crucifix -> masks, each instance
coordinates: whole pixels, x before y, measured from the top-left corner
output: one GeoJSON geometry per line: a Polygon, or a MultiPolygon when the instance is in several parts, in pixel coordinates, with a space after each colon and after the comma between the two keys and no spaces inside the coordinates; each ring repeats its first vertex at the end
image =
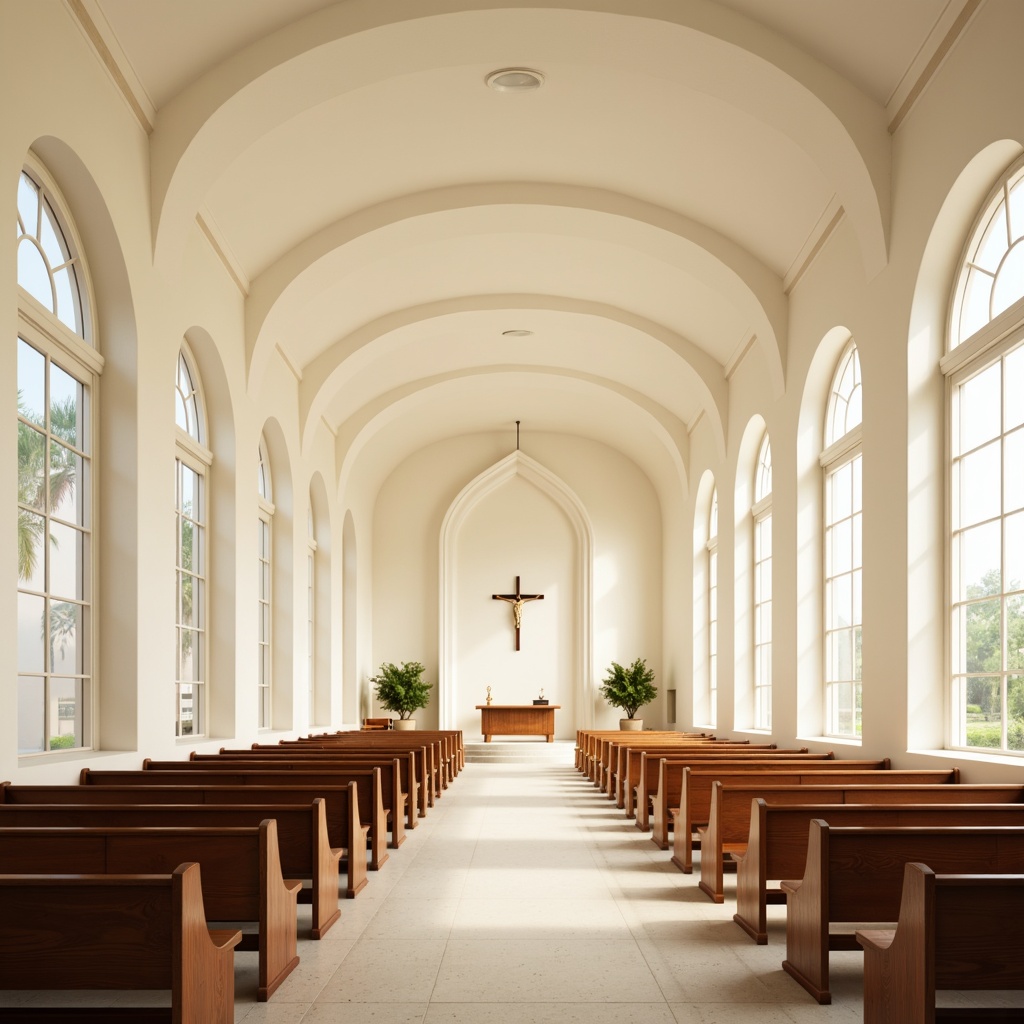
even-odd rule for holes
{"type": "Polygon", "coordinates": [[[528,601],[540,600],[544,599],[544,594],[521,594],[520,577],[516,575],[515,594],[493,594],[491,599],[504,601],[511,604],[514,618],[515,638],[515,650],[520,651],[520,634],[522,615],[522,606],[528,601]]]}

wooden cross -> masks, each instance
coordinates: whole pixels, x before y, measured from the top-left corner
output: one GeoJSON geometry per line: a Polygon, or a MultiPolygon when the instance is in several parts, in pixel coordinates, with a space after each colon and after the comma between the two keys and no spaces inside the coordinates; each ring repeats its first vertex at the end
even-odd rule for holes
{"type": "Polygon", "coordinates": [[[515,594],[493,594],[491,599],[504,601],[511,604],[514,618],[515,638],[515,650],[520,651],[520,633],[523,604],[528,601],[540,600],[544,599],[544,594],[521,594],[520,577],[516,575],[515,594]]]}

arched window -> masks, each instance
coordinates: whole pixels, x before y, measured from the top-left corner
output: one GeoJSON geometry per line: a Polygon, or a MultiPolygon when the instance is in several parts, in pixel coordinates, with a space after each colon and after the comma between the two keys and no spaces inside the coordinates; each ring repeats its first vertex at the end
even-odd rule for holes
{"type": "Polygon", "coordinates": [[[717,678],[718,656],[717,630],[718,618],[718,500],[716,487],[713,491],[711,499],[707,545],[708,573],[708,701],[708,725],[713,726],[717,725],[717,678]]]}
{"type": "Polygon", "coordinates": [[[265,439],[261,437],[259,448],[258,483],[258,659],[257,673],[258,693],[258,729],[270,729],[272,722],[272,525],[274,512],[272,480],[265,439]]]}
{"type": "Polygon", "coordinates": [[[201,736],[207,734],[208,626],[209,581],[208,576],[208,513],[209,473],[213,458],[208,445],[205,408],[199,376],[189,348],[183,342],[177,362],[175,388],[176,448],[175,457],[176,617],[175,736],[201,736]]]}
{"type": "Polygon", "coordinates": [[[93,593],[96,559],[94,506],[93,449],[97,423],[93,396],[104,362],[91,344],[87,276],[71,220],[56,188],[41,167],[34,165],[23,170],[19,181],[17,211],[18,334],[17,339],[18,558],[17,637],[19,755],[92,746],[96,626],[93,593]]]}
{"type": "Polygon", "coordinates": [[[752,513],[754,532],[753,642],[754,662],[754,729],[770,731],[772,723],[772,470],[770,441],[766,431],[759,450],[755,472],[752,513]]]}
{"type": "Polygon", "coordinates": [[[307,527],[307,671],[308,721],[312,725],[316,720],[315,690],[316,638],[316,558],[317,546],[312,501],[308,510],[307,527]]]}
{"type": "Polygon", "coordinates": [[[1024,161],[1004,174],[980,215],[966,249],[951,314],[948,355],[942,360],[950,398],[949,471],[951,541],[950,574],[951,745],[1018,753],[1024,751],[1024,161]]]}
{"type": "Polygon", "coordinates": [[[851,341],[844,350],[833,379],[824,428],[824,449],[820,457],[824,478],[824,547],[825,735],[853,739],[861,736],[862,678],[862,530],[861,371],[856,345],[851,341]]]}
{"type": "Polygon", "coordinates": [[[1020,162],[1005,175],[991,195],[976,224],[963,260],[954,298],[949,335],[949,349],[955,348],[974,336],[993,320],[1024,298],[1024,162],[1020,162]]]}

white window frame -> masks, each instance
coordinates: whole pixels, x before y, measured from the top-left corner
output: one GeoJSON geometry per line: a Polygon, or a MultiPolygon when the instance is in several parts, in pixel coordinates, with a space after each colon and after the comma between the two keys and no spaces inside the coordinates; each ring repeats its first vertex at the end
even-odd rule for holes
{"type": "Polygon", "coordinates": [[[770,440],[766,431],[758,451],[754,488],[755,501],[751,509],[753,524],[753,635],[752,639],[754,694],[754,729],[770,733],[772,726],[772,557],[772,481],[770,440]]]}
{"type": "Polygon", "coordinates": [[[852,338],[837,362],[831,382],[825,417],[824,432],[827,445],[818,459],[823,473],[823,560],[822,569],[823,591],[823,734],[831,738],[857,743],[861,742],[863,680],[862,676],[863,608],[863,497],[862,426],[860,421],[837,437],[832,430],[834,409],[844,371],[853,354],[860,360],[852,338]],[[860,478],[861,484],[858,505],[856,491],[851,482],[851,513],[833,519],[833,491],[840,474],[848,469],[853,479],[860,478]],[[834,546],[844,522],[850,523],[850,557],[848,569],[836,570],[832,561],[834,546]],[[850,621],[842,624],[836,619],[834,595],[845,578],[849,577],[850,621]],[[849,678],[843,678],[837,669],[840,660],[837,649],[844,633],[849,635],[849,678]],[[844,729],[839,722],[848,715],[850,725],[844,729]]]}
{"type": "MultiPolygon", "coordinates": [[[[99,687],[96,674],[99,664],[99,608],[97,518],[100,464],[97,445],[100,401],[100,381],[105,362],[95,346],[92,327],[94,303],[90,276],[81,243],[62,194],[47,171],[33,157],[21,170],[39,195],[35,225],[22,224],[20,207],[17,212],[19,243],[36,246],[50,279],[51,307],[44,304],[17,282],[17,337],[42,355],[47,369],[44,378],[46,412],[43,433],[49,439],[49,365],[56,365],[83,387],[82,431],[87,443],[70,449],[83,460],[83,475],[77,482],[81,523],[67,524],[80,533],[82,548],[80,566],[82,594],[73,601],[82,611],[76,672],[55,672],[53,664],[45,664],[42,671],[23,672],[18,665],[19,704],[22,692],[22,679],[43,680],[43,749],[22,749],[20,725],[18,730],[19,758],[33,759],[66,751],[74,756],[84,749],[94,749],[99,708],[99,687]],[[44,206],[52,215],[62,262],[55,266],[36,242],[44,206]],[[76,323],[73,327],[58,315],[55,277],[64,267],[67,271],[76,323]],[[81,687],[81,700],[64,701],[64,707],[74,706],[70,717],[61,707],[60,697],[50,696],[55,679],[76,679],[76,690],[81,687]],[[52,738],[60,733],[60,721],[74,721],[75,747],[51,748],[52,738]]],[[[51,607],[47,548],[43,551],[44,579],[43,590],[17,586],[17,593],[43,599],[44,619],[49,624],[51,607]]],[[[51,523],[51,509],[44,508],[44,524],[51,523]]],[[[49,525],[45,525],[44,536],[50,536],[49,525]]],[[[16,422],[22,422],[16,409],[16,422]]]]}
{"type": "Polygon", "coordinates": [[[707,557],[708,641],[707,661],[708,669],[707,683],[708,687],[708,725],[713,728],[717,726],[717,684],[718,648],[718,504],[717,485],[712,492],[708,523],[708,538],[706,544],[707,557]]]}
{"type": "Polygon", "coordinates": [[[258,574],[257,597],[258,605],[257,666],[257,728],[262,731],[271,730],[273,720],[273,519],[275,508],[272,500],[273,490],[270,463],[264,439],[261,437],[259,449],[257,509],[257,546],[258,574]]]}
{"type": "Polygon", "coordinates": [[[1006,444],[1020,443],[1024,426],[1007,426],[1005,365],[1008,358],[1024,358],[1024,291],[1020,280],[1024,250],[1024,156],[1004,171],[982,205],[964,246],[957,282],[951,293],[947,337],[947,353],[939,364],[946,381],[946,469],[948,570],[946,574],[947,640],[946,649],[947,747],[1019,758],[1024,756],[1024,737],[1012,734],[1010,687],[1024,687],[1024,667],[1018,650],[1010,651],[1007,611],[1011,603],[1019,607],[1024,600],[1024,590],[1012,588],[1014,567],[1008,563],[1008,520],[1020,521],[1021,508],[1006,508],[1012,497],[1007,487],[1016,477],[1007,471],[1006,444]],[[960,491],[960,462],[996,443],[999,449],[997,514],[976,523],[961,524],[960,491]],[[963,387],[999,363],[1000,402],[998,431],[991,437],[974,439],[975,448],[961,450],[962,435],[960,402],[963,387]],[[998,600],[1000,670],[969,672],[967,625],[970,609],[998,600]],[[994,530],[998,535],[999,593],[969,596],[964,576],[970,535],[994,530]],[[972,680],[995,680],[998,691],[999,745],[984,744],[984,728],[973,743],[969,734],[968,709],[982,691],[969,694],[972,680]]]}
{"type": "Polygon", "coordinates": [[[315,527],[312,507],[308,512],[307,535],[307,683],[308,721],[311,725],[316,723],[316,671],[316,555],[318,547],[315,537],[315,527]]]}
{"type": "Polygon", "coordinates": [[[175,364],[175,386],[187,406],[191,401],[196,423],[190,424],[191,434],[175,423],[175,735],[178,739],[190,741],[209,734],[209,665],[210,555],[210,474],[213,463],[213,454],[205,444],[207,419],[202,385],[194,359],[187,344],[183,343],[175,364]],[[187,571],[182,564],[183,517],[181,480],[185,468],[196,475],[199,492],[197,506],[188,517],[193,526],[192,569],[187,571]],[[194,656],[193,680],[182,679],[183,635],[186,629],[195,635],[200,650],[194,656]],[[198,607],[193,603],[193,621],[190,626],[183,623],[181,597],[186,570],[193,580],[193,602],[198,598],[198,607]],[[188,396],[183,395],[178,385],[180,362],[183,358],[193,389],[188,396]],[[184,713],[183,686],[191,686],[191,724],[187,727],[184,713]]]}

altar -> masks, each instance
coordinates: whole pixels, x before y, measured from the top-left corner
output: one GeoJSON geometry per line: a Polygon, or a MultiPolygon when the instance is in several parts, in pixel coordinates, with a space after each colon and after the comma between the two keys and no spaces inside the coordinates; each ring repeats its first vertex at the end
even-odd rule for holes
{"type": "Polygon", "coordinates": [[[484,737],[484,741],[490,743],[493,735],[508,735],[545,736],[548,743],[553,743],[555,728],[555,712],[561,705],[546,704],[542,705],[513,705],[483,704],[475,706],[481,711],[481,731],[484,737]]]}

